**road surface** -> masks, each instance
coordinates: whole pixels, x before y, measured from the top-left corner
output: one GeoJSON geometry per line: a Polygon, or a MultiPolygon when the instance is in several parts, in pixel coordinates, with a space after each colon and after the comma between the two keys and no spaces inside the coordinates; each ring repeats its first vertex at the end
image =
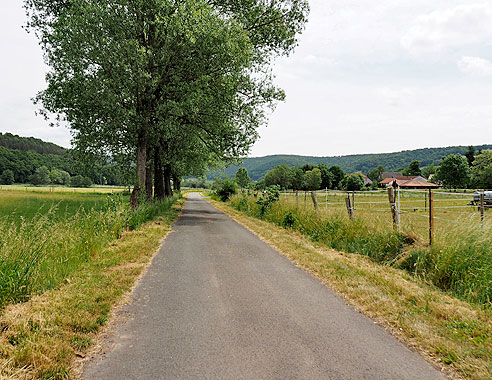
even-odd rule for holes
{"type": "Polygon", "coordinates": [[[418,355],[412,352],[377,325],[344,303],[334,292],[300,269],[244,228],[200,198],[199,194],[190,194],[182,215],[173,228],[146,274],[135,290],[132,303],[126,308],[129,318],[115,331],[110,343],[111,350],[87,364],[82,378],[89,380],[102,379],[168,379],[253,380],[286,379],[327,380],[372,379],[413,380],[442,379],[441,374],[418,355]]]}

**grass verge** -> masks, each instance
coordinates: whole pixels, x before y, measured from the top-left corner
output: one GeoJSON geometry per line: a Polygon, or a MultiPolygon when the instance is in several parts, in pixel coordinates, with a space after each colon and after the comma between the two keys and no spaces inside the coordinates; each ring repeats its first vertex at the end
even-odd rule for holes
{"type": "Polygon", "coordinates": [[[444,229],[436,230],[434,242],[431,247],[427,246],[410,229],[404,228],[400,233],[387,225],[388,219],[380,214],[356,216],[354,220],[350,220],[346,213],[336,210],[316,210],[312,207],[297,207],[296,203],[283,199],[263,205],[268,198],[256,198],[243,195],[234,195],[229,202],[234,208],[251,216],[271,222],[279,226],[297,231],[312,241],[321,243],[336,250],[364,255],[381,264],[407,270],[412,275],[422,278],[443,290],[469,302],[480,304],[485,308],[492,308],[492,221],[488,220],[482,224],[469,214],[465,215],[461,214],[460,223],[453,223],[444,229]]]}
{"type": "Polygon", "coordinates": [[[347,302],[391,331],[396,337],[421,353],[431,361],[438,364],[451,378],[462,378],[472,380],[490,380],[492,376],[492,311],[453,297],[399,269],[381,265],[362,255],[344,253],[333,250],[321,243],[311,241],[299,233],[279,227],[272,223],[248,216],[223,203],[209,200],[218,209],[225,212],[294,262],[298,266],[308,271],[345,298],[347,302]]]}
{"type": "Polygon", "coordinates": [[[90,260],[82,264],[65,281],[64,285],[31,298],[25,303],[8,305],[0,314],[0,378],[25,379],[62,379],[72,377],[75,358],[82,355],[89,350],[102,326],[108,321],[112,309],[132,287],[160,245],[163,238],[170,229],[170,224],[179,214],[184,200],[178,200],[177,203],[135,230],[123,232],[120,238],[92,256],[90,260]]]}

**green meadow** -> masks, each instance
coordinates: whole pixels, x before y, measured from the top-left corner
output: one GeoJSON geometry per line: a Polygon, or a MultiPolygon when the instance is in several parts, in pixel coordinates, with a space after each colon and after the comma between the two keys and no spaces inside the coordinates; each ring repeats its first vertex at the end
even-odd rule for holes
{"type": "Polygon", "coordinates": [[[170,207],[173,201],[156,202],[151,205],[145,204],[135,210],[130,209],[127,195],[120,194],[104,194],[81,192],[46,192],[14,191],[10,190],[0,191],[0,308],[9,303],[25,301],[33,294],[38,294],[57,287],[68,280],[70,276],[84,263],[99,255],[106,246],[118,238],[124,230],[132,230],[170,207]]]}

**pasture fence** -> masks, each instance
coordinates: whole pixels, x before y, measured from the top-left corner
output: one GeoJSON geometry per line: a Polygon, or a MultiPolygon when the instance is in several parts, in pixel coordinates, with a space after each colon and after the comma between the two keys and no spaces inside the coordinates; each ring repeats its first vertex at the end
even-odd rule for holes
{"type": "MultiPolygon", "coordinates": [[[[339,191],[326,189],[315,193],[320,209],[328,212],[345,210],[351,220],[360,217],[372,217],[376,215],[384,216],[386,214],[395,230],[401,231],[403,225],[408,230],[414,228],[420,231],[421,235],[426,235],[430,246],[433,242],[436,224],[445,229],[445,225],[465,223],[475,220],[479,221],[483,224],[487,217],[486,213],[487,209],[492,208],[484,199],[483,193],[479,195],[479,200],[474,200],[473,192],[453,191],[446,191],[438,189],[405,189],[390,187],[386,189],[366,191],[339,191]]],[[[301,207],[299,200],[299,192],[283,191],[280,196],[287,202],[296,196],[296,207],[301,207]]],[[[304,194],[304,207],[309,207],[307,190],[304,194]]]]}

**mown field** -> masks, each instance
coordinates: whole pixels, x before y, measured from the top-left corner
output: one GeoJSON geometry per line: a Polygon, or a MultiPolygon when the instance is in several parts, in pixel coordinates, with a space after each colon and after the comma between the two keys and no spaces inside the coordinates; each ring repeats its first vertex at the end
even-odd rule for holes
{"type": "Polygon", "coordinates": [[[0,190],[0,308],[9,303],[14,303],[26,300],[33,294],[38,294],[61,285],[81,265],[100,253],[110,242],[118,238],[125,229],[133,230],[141,224],[169,207],[169,203],[157,203],[151,206],[145,205],[136,210],[130,210],[127,196],[121,193],[113,194],[82,192],[42,192],[38,187],[35,192],[11,190],[0,190]]]}

